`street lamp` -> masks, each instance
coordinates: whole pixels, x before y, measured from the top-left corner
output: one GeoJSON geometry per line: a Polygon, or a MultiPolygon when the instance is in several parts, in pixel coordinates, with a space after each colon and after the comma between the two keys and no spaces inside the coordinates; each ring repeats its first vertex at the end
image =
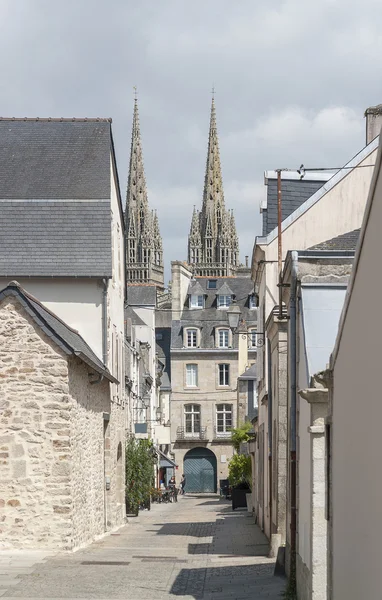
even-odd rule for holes
{"type": "Polygon", "coordinates": [[[228,319],[229,325],[232,330],[236,330],[238,327],[241,314],[241,310],[235,299],[234,299],[228,309],[227,312],[228,319]]]}
{"type": "MultiPolygon", "coordinates": [[[[227,316],[229,325],[233,333],[236,333],[242,336],[243,339],[247,339],[248,337],[252,335],[252,330],[250,333],[247,329],[245,325],[245,321],[241,319],[242,312],[240,307],[234,299],[229,307],[227,311],[227,316]],[[239,322],[241,327],[239,328],[239,322]]],[[[263,332],[256,331],[256,340],[255,345],[259,347],[264,345],[264,340],[265,336],[263,332]]]]}

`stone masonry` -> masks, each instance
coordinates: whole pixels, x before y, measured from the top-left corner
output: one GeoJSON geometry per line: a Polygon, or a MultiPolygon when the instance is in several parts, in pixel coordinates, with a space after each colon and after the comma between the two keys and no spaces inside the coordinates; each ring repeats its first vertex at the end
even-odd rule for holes
{"type": "Polygon", "coordinates": [[[117,459],[118,444],[123,438],[123,422],[122,407],[111,407],[108,380],[92,385],[89,380],[90,367],[74,356],[68,356],[42,332],[16,299],[6,299],[0,305],[0,548],[48,548],[71,549],[85,545],[108,529],[122,523],[121,495],[116,482],[121,486],[121,471],[124,467],[124,453],[117,459]],[[105,492],[105,474],[110,471],[110,492],[105,492]],[[112,448],[113,460],[105,454],[108,446],[112,448]],[[106,428],[104,420],[105,413],[111,416],[106,428]],[[105,505],[112,507],[105,516],[105,505]]]}

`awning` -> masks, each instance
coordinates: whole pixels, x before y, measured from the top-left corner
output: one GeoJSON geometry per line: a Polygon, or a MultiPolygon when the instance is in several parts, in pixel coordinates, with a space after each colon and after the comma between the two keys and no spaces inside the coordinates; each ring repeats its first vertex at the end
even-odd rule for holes
{"type": "Polygon", "coordinates": [[[302,312],[308,372],[310,376],[326,369],[334,346],[338,330],[338,325],[344,302],[346,291],[346,287],[334,286],[326,287],[325,286],[302,286],[301,294],[302,298],[302,312]]]}
{"type": "Polygon", "coordinates": [[[164,454],[162,451],[157,448],[155,448],[160,460],[159,465],[160,463],[160,467],[165,468],[176,468],[177,466],[175,462],[164,454]]]}

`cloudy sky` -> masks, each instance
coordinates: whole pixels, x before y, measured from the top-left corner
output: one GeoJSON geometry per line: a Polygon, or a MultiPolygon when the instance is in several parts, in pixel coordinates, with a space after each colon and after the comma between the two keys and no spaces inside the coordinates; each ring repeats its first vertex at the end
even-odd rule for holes
{"type": "Polygon", "coordinates": [[[170,260],[186,258],[187,237],[193,204],[201,205],[212,84],[215,90],[226,205],[235,209],[240,241],[241,259],[251,252],[255,235],[260,233],[259,201],[264,195],[263,170],[284,167],[295,168],[303,162],[307,166],[341,166],[364,145],[364,108],[382,102],[382,80],[380,70],[382,50],[382,5],[380,0],[270,0],[137,0],[0,0],[0,50],[1,62],[0,115],[5,116],[95,116],[112,117],[122,192],[125,196],[129,154],[134,85],[138,87],[141,128],[150,204],[158,210],[163,237],[168,278],[170,260]]]}

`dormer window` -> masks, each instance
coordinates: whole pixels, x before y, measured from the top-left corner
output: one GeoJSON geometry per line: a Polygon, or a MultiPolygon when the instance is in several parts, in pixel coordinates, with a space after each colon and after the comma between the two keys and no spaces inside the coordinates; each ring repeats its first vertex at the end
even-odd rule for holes
{"type": "Polygon", "coordinates": [[[232,331],[228,328],[224,327],[217,327],[215,330],[215,346],[218,348],[228,348],[232,347],[232,331]]]}
{"type": "Polygon", "coordinates": [[[256,308],[256,298],[254,294],[253,294],[249,296],[249,308],[252,309],[256,308]]]}
{"type": "Polygon", "coordinates": [[[187,332],[187,347],[192,348],[192,347],[196,348],[197,346],[197,330],[195,329],[188,329],[187,332]]]}
{"type": "Polygon", "coordinates": [[[200,347],[201,339],[201,332],[199,328],[195,327],[188,327],[183,329],[183,348],[196,348],[200,347]]]}
{"type": "Polygon", "coordinates": [[[229,308],[232,302],[232,296],[230,295],[218,295],[218,308],[222,309],[229,308]]]}
{"type": "Polygon", "coordinates": [[[207,287],[209,289],[216,289],[217,287],[217,280],[215,279],[211,280],[208,280],[207,287]]]}
{"type": "Polygon", "coordinates": [[[190,297],[190,308],[195,308],[202,309],[204,306],[204,299],[203,295],[197,295],[191,294],[190,297]]]}

